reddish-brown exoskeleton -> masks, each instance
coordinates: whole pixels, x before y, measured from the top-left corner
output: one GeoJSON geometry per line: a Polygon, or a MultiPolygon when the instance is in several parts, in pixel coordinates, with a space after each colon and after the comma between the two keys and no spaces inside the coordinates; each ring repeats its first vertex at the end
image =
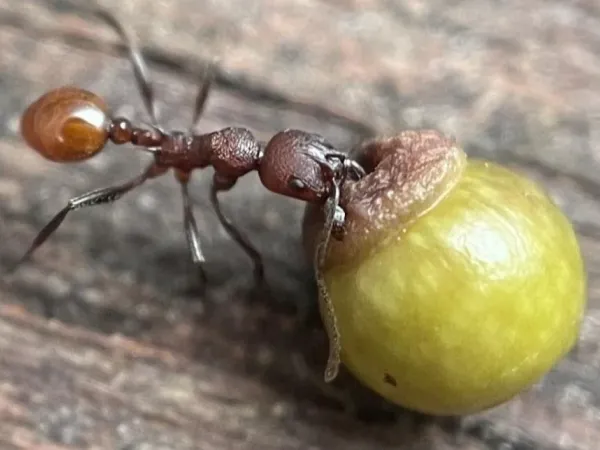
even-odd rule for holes
{"type": "MultiPolygon", "coordinates": [[[[193,130],[203,111],[212,81],[213,65],[204,75],[196,98],[193,119],[187,132],[165,131],[159,124],[155,110],[154,94],[141,53],[118,20],[107,11],[96,11],[97,15],[116,30],[126,44],[138,86],[151,121],[151,127],[136,127],[126,118],[111,116],[105,103],[99,96],[77,87],[63,87],[44,94],[27,108],[21,120],[21,132],[28,145],[48,159],[59,162],[70,162],[88,159],[102,151],[110,141],[114,144],[133,144],[153,154],[153,160],[143,173],[124,183],[92,191],[71,199],[68,203],[39,233],[20,262],[26,260],[59,226],[69,212],[76,209],[111,202],[152,178],[158,177],[172,168],[180,185],[183,199],[184,228],[193,261],[197,264],[203,277],[202,263],[204,259],[188,190],[188,181],[193,170],[212,166],[215,170],[211,190],[211,201],[220,221],[232,238],[238,242],[254,262],[254,274],[257,282],[262,282],[264,273],[260,255],[251,244],[222,213],[217,196],[218,192],[232,189],[238,178],[253,170],[258,171],[262,184],[271,191],[308,202],[324,202],[339,195],[338,185],[346,176],[359,177],[364,173],[358,164],[334,148],[318,135],[298,130],[289,129],[276,134],[263,147],[248,129],[228,127],[208,134],[194,134],[193,130]]],[[[336,204],[330,225],[343,220],[343,213],[336,204]]]]}

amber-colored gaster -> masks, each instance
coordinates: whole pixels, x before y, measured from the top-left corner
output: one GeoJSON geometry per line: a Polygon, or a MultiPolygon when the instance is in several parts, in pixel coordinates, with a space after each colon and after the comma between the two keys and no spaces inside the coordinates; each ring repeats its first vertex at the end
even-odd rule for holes
{"type": "Polygon", "coordinates": [[[74,87],[62,87],[45,94],[27,108],[21,119],[21,131],[24,138],[29,145],[44,157],[57,162],[74,162],[84,160],[93,156],[103,149],[108,139],[110,121],[107,114],[107,106],[101,98],[94,94],[85,90],[74,87]]]}

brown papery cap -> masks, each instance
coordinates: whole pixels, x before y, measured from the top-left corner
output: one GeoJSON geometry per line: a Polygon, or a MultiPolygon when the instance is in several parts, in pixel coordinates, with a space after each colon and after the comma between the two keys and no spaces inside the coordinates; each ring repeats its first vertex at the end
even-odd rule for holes
{"type": "MultiPolygon", "coordinates": [[[[352,156],[365,168],[367,175],[358,181],[348,181],[342,186],[340,203],[346,214],[343,236],[330,240],[328,253],[324,269],[333,265],[350,264],[356,259],[376,250],[389,235],[401,236],[415,221],[438,203],[458,182],[466,165],[467,157],[464,151],[451,139],[434,130],[409,130],[390,137],[381,137],[368,141],[352,152],[352,156]]],[[[321,206],[309,204],[305,212],[303,227],[304,242],[308,257],[312,257],[315,245],[314,240],[323,223],[321,206]]]]}

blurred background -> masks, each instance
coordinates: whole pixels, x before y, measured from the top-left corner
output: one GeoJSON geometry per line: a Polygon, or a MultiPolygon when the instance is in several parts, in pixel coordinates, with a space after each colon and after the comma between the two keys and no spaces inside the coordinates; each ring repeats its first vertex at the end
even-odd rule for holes
{"type": "MultiPolygon", "coordinates": [[[[212,169],[194,174],[192,191],[208,264],[209,291],[201,294],[189,259],[183,231],[179,188],[170,175],[147,184],[112,205],[74,212],[29,263],[0,281],[0,448],[234,449],[595,449],[600,437],[600,318],[599,306],[600,190],[597,172],[600,167],[600,4],[591,0],[474,1],[360,0],[301,1],[107,0],[97,3],[115,13],[140,43],[150,68],[164,128],[186,128],[191,117],[198,76],[206,61],[217,60],[219,69],[199,131],[210,131],[227,126],[245,126],[264,141],[281,129],[298,128],[320,133],[345,151],[367,137],[408,128],[434,127],[457,138],[470,155],[501,161],[541,181],[577,227],[589,272],[589,309],[579,343],[570,356],[532,390],[492,411],[459,420],[434,420],[396,409],[365,392],[345,373],[334,390],[321,382],[327,342],[315,314],[315,292],[311,269],[302,252],[300,232],[303,205],[267,192],[253,173],[239,181],[235,188],[222,196],[224,209],[263,253],[272,295],[268,300],[251,295],[252,272],[249,261],[218,224],[207,198],[212,169]]],[[[0,0],[0,265],[6,272],[40,229],[72,196],[136,176],[147,159],[130,147],[112,147],[91,161],[63,166],[42,159],[27,148],[19,134],[20,114],[35,97],[67,83],[91,90],[106,99],[114,113],[147,122],[129,63],[115,33],[86,12],[87,1],[0,0]]]]}

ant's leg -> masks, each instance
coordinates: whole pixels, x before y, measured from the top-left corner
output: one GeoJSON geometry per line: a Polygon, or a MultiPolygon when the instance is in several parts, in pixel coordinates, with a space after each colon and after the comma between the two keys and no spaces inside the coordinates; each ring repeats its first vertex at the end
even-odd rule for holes
{"type": "Polygon", "coordinates": [[[51,221],[40,231],[27,251],[14,267],[14,270],[30,257],[34,251],[42,245],[57,229],[69,213],[73,210],[96,205],[110,203],[118,199],[123,195],[145,182],[147,180],[158,176],[164,173],[164,169],[159,168],[152,164],[141,174],[135,178],[124,183],[117,185],[92,191],[71,199],[63,209],[53,217],[51,221]]]}
{"type": "Polygon", "coordinates": [[[145,63],[141,52],[130,35],[125,28],[115,16],[109,11],[102,9],[95,9],[94,14],[115,30],[122,40],[129,53],[129,58],[133,67],[134,73],[143,102],[152,122],[153,126],[158,127],[158,123],[154,93],[147,67],[145,63]]]}
{"type": "Polygon", "coordinates": [[[235,182],[235,180],[224,178],[215,173],[211,187],[210,196],[212,205],[221,223],[232,239],[238,243],[252,260],[254,267],[254,278],[257,286],[264,286],[264,269],[262,259],[260,254],[249,241],[233,224],[223,213],[221,210],[217,195],[219,191],[225,191],[231,189],[235,182]]]}
{"type": "Polygon", "coordinates": [[[201,241],[195,218],[193,212],[193,207],[188,188],[189,174],[187,173],[177,173],[177,177],[181,187],[183,203],[184,229],[193,264],[198,268],[199,274],[204,288],[207,283],[207,278],[202,264],[206,261],[201,248],[201,241]]]}
{"type": "Polygon", "coordinates": [[[215,76],[216,66],[214,62],[210,62],[205,68],[199,82],[198,94],[196,95],[194,111],[189,131],[192,133],[198,122],[205,108],[209,93],[215,76]]]}

